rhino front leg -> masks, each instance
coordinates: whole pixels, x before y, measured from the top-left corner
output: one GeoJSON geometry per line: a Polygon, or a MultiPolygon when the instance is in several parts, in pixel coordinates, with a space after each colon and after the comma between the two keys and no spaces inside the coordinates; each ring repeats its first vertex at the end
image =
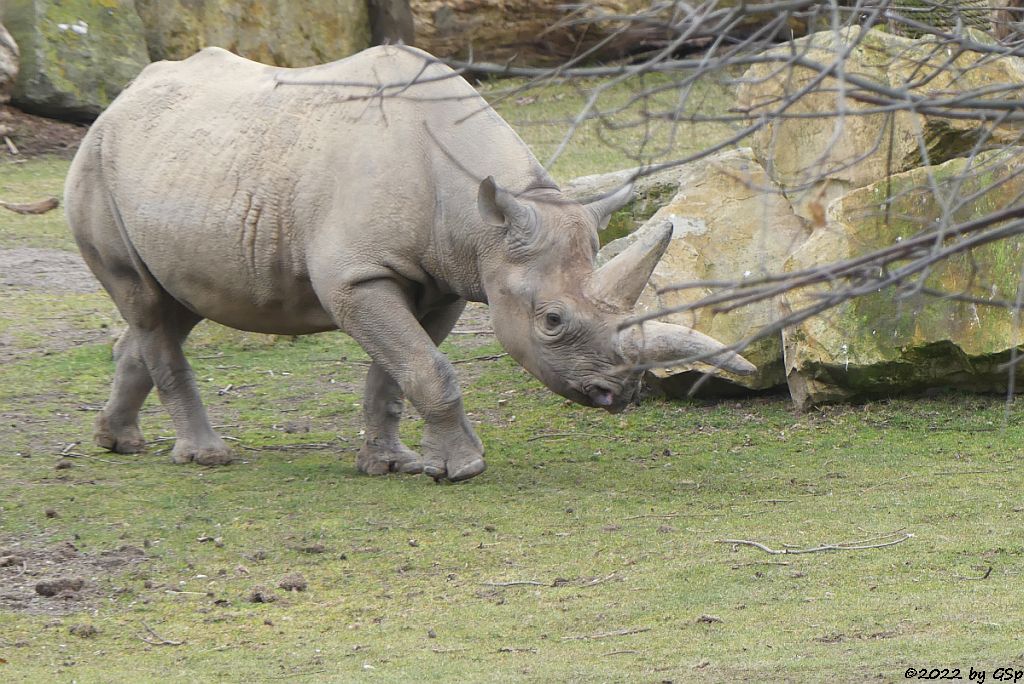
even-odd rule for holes
{"type": "MultiPolygon", "coordinates": [[[[417,409],[425,423],[422,444],[422,472],[437,479],[444,478],[454,481],[467,479],[484,472],[483,448],[464,413],[461,396],[453,366],[437,348],[433,336],[443,339],[454,324],[456,307],[448,307],[421,322],[415,316],[408,296],[392,281],[376,280],[354,286],[334,300],[340,302],[334,314],[340,327],[358,342],[417,409]]],[[[368,398],[372,406],[379,406],[379,398],[394,397],[382,385],[369,388],[372,396],[368,398]]],[[[397,416],[387,416],[375,409],[373,419],[385,418],[390,428],[397,429],[397,416]]]]}
{"type": "MultiPolygon", "coordinates": [[[[393,472],[416,474],[423,472],[424,461],[421,455],[402,444],[399,435],[399,426],[404,407],[404,398],[400,387],[379,363],[373,362],[367,374],[363,408],[366,427],[366,440],[357,457],[357,467],[361,472],[371,475],[381,475],[393,472]]],[[[465,302],[460,300],[452,304],[429,311],[421,319],[421,324],[435,344],[440,344],[451,331],[465,307],[465,302]]]]}

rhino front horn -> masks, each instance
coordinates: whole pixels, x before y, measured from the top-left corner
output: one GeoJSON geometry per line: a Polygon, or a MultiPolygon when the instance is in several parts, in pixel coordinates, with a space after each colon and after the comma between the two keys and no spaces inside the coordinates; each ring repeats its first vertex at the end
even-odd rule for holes
{"type": "Polygon", "coordinates": [[[664,222],[638,232],[636,239],[632,244],[601,267],[592,273],[587,289],[588,296],[593,300],[610,306],[616,309],[628,311],[633,308],[647,284],[651,274],[667,247],[672,235],[672,223],[664,222]]]}
{"type": "Polygon", "coordinates": [[[670,362],[700,356],[702,362],[739,375],[750,375],[756,372],[757,368],[737,353],[727,349],[726,345],[710,337],[688,327],[654,321],[647,321],[639,325],[624,329],[620,334],[622,352],[625,357],[639,364],[649,364],[670,362]]]}

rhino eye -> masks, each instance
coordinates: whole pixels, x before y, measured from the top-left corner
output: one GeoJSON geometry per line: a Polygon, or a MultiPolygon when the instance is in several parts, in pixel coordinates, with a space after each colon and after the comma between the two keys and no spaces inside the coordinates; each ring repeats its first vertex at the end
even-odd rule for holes
{"type": "Polygon", "coordinates": [[[562,325],[563,321],[562,317],[558,313],[552,312],[548,312],[545,317],[545,321],[548,327],[552,329],[556,328],[562,325]]]}

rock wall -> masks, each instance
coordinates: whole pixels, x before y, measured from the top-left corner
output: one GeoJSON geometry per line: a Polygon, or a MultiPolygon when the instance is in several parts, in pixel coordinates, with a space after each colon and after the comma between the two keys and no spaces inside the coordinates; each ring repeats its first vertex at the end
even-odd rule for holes
{"type": "Polygon", "coordinates": [[[0,7],[0,20],[17,40],[21,53],[21,67],[13,92],[12,102],[26,111],[59,118],[86,120],[95,118],[148,62],[141,23],[133,0],[6,0],[0,7]]]}
{"type": "Polygon", "coordinates": [[[134,0],[144,27],[145,39],[151,60],[182,59],[207,46],[218,46],[259,62],[286,67],[301,67],[337,60],[370,46],[370,26],[366,0],[134,0]]]}
{"type": "MultiPolygon", "coordinates": [[[[851,190],[871,183],[891,172],[900,172],[925,164],[935,164],[960,156],[979,144],[996,145],[1016,142],[1024,130],[1017,124],[996,125],[965,119],[953,119],[908,112],[859,114],[873,106],[848,95],[858,87],[848,82],[843,86],[830,76],[816,86],[811,85],[819,71],[803,66],[787,67],[778,62],[753,65],[746,73],[738,93],[738,106],[755,116],[771,116],[782,99],[801,95],[787,110],[788,118],[772,118],[752,138],[751,147],[774,181],[785,188],[799,215],[819,225],[828,203],[851,190]],[[924,141],[926,157],[922,158],[920,140],[924,141]],[[821,117],[827,112],[836,112],[837,116],[821,117]],[[815,119],[800,115],[820,115],[815,119]]],[[[1000,98],[1024,88],[1024,60],[1017,57],[998,58],[967,51],[951,56],[932,36],[916,40],[872,29],[864,33],[858,26],[848,29],[816,33],[796,41],[792,49],[814,63],[829,66],[840,52],[854,46],[845,62],[844,73],[873,81],[887,88],[906,89],[915,96],[941,94],[950,97],[985,86],[993,87],[985,97],[1000,98]],[[995,90],[996,84],[1006,84],[1007,91],[995,90]]],[[[969,28],[968,35],[975,41],[992,43],[991,37],[969,28]]],[[[790,47],[767,51],[783,60],[790,58],[790,47]]]]}
{"type": "MultiPolygon", "coordinates": [[[[955,387],[976,391],[1006,392],[1008,373],[998,367],[1009,359],[1012,349],[1024,343],[1024,332],[1012,311],[963,299],[1015,301],[1019,294],[1024,256],[1024,237],[1001,240],[938,263],[921,286],[955,296],[947,298],[930,296],[910,285],[901,296],[889,289],[843,303],[783,333],[787,379],[794,402],[800,407],[840,401],[889,396],[936,387],[955,387]]],[[[1024,148],[1011,148],[969,159],[956,159],[937,166],[919,167],[849,193],[829,206],[827,226],[817,229],[786,266],[793,271],[856,256],[894,243],[942,221],[965,222],[1016,204],[1024,194],[1024,148]]],[[[792,310],[810,303],[822,290],[793,292],[785,302],[792,310]]]]}

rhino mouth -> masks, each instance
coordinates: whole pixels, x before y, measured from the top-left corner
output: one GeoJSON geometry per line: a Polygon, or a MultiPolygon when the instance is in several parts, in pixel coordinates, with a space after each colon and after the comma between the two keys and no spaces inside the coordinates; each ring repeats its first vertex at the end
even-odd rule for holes
{"type": "Polygon", "coordinates": [[[616,414],[622,412],[634,400],[635,392],[618,384],[602,381],[594,381],[585,384],[579,393],[583,401],[576,400],[586,406],[604,409],[609,413],[616,414]]]}

